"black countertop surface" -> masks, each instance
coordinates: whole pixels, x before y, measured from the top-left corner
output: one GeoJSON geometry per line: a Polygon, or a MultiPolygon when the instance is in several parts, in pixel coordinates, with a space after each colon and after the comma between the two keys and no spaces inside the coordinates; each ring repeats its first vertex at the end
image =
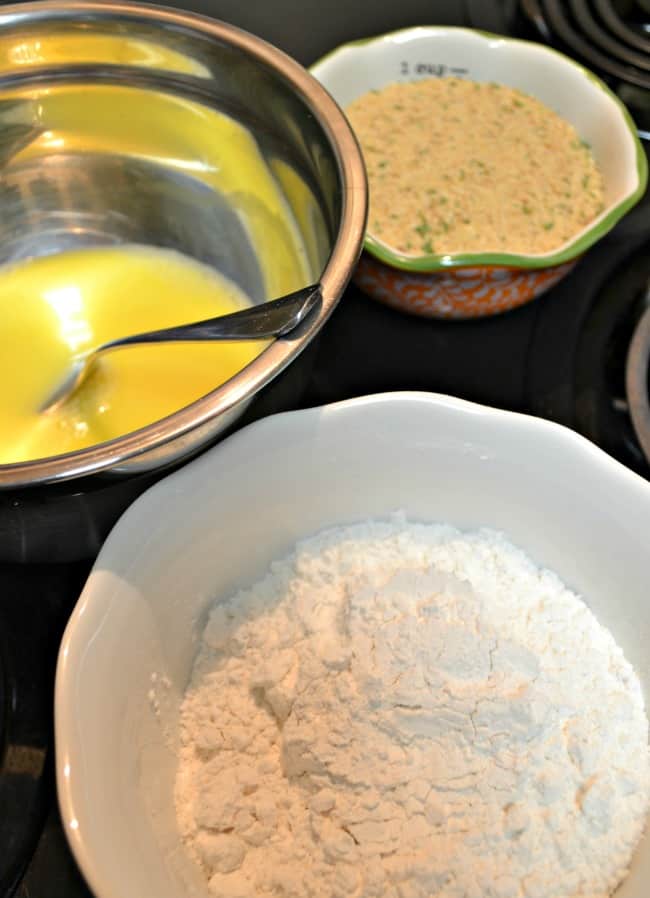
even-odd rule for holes
{"type": "MultiPolygon", "coordinates": [[[[576,375],[576,345],[604,284],[616,285],[636,252],[634,266],[644,266],[650,235],[648,201],[584,258],[568,278],[543,297],[515,311],[493,318],[462,322],[447,322],[409,317],[373,302],[351,285],[318,340],[311,374],[306,377],[300,408],[382,391],[416,389],[447,393],[501,408],[542,415],[581,430],[581,387],[576,375]]],[[[92,560],[66,565],[0,565],[0,722],[18,708],[20,723],[2,737],[0,725],[0,756],[18,778],[32,776],[37,781],[29,808],[0,807],[0,847],[29,832],[35,851],[14,867],[10,853],[0,859],[0,898],[86,898],[90,895],[69,853],[58,817],[53,778],[52,716],[55,662],[61,635],[89,569],[92,560]],[[14,745],[27,746],[31,751],[12,753],[14,745]]],[[[180,6],[218,17],[263,36],[307,64],[343,41],[414,24],[459,24],[506,32],[517,4],[506,0],[431,0],[403,0],[398,4],[382,0],[361,0],[341,8],[313,0],[303,0],[298,7],[289,0],[256,3],[233,0],[193,0],[180,6]]],[[[271,405],[262,397],[251,412],[252,417],[267,413],[271,405]]],[[[618,445],[598,436],[605,449],[617,455],[618,445]]],[[[636,277],[640,284],[645,277],[645,267],[636,277]]]]}

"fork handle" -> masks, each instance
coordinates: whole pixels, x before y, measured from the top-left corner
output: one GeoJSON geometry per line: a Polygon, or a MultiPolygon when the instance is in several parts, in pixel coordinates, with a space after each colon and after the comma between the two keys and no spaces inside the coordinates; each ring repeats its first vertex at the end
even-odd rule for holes
{"type": "Polygon", "coordinates": [[[108,342],[102,346],[102,350],[128,345],[163,342],[193,342],[223,340],[252,340],[284,336],[297,327],[321,300],[321,286],[317,284],[302,289],[281,298],[263,303],[226,315],[197,322],[129,336],[108,342]]]}

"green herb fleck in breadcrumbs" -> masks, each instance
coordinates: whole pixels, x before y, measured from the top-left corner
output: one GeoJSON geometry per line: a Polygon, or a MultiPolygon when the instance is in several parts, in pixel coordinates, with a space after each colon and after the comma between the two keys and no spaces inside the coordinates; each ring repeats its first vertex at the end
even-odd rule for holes
{"type": "Polygon", "coordinates": [[[588,144],[569,123],[535,98],[508,86],[455,78],[427,78],[412,82],[395,83],[359,98],[346,110],[366,157],[370,191],[370,231],[388,245],[419,256],[435,236],[436,253],[508,252],[525,254],[551,252],[580,230],[604,210],[603,180],[588,144]]]}

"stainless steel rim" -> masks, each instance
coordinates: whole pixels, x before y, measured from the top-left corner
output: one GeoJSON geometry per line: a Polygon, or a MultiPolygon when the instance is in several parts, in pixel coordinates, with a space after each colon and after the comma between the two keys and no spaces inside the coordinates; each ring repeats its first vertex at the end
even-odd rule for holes
{"type": "Polygon", "coordinates": [[[650,462],[650,402],[648,394],[648,375],[650,359],[650,308],[648,308],[639,320],[629,349],[626,366],[626,390],[629,409],[635,432],[648,462],[650,462]]]}
{"type": "Polygon", "coordinates": [[[123,15],[198,31],[238,47],[280,73],[307,104],[330,142],[344,188],[342,199],[341,226],[329,260],[321,278],[322,302],[318,315],[302,325],[288,337],[277,340],[233,379],[187,407],[155,423],[115,440],[72,453],[18,464],[0,465],[0,488],[12,488],[65,481],[112,468],[187,434],[249,398],[281,372],[301,351],[329,317],[347,283],[361,251],[365,228],[367,192],[365,170],[358,144],[341,110],[327,92],[303,67],[277,48],[243,30],[200,15],[152,5],[127,2],[44,0],[7,6],[0,11],[0,26],[54,14],[62,19],[75,12],[96,13],[101,16],[123,15]]]}

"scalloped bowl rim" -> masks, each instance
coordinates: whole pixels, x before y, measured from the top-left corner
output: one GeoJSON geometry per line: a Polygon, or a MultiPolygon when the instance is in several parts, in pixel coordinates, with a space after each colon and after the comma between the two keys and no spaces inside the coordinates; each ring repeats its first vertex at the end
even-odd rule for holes
{"type": "Polygon", "coordinates": [[[637,134],[634,122],[627,108],[602,80],[594,73],[562,52],[537,42],[508,37],[487,31],[456,26],[414,26],[344,43],[324,55],[309,67],[309,71],[329,90],[327,79],[321,80],[322,70],[334,64],[340,64],[352,52],[397,42],[403,45],[411,40],[450,34],[464,34],[492,45],[523,47],[531,52],[545,54],[559,64],[568,65],[588,79],[591,85],[603,92],[616,107],[629,138],[634,146],[637,178],[636,186],[614,203],[610,203],[600,215],[574,238],[554,251],[542,254],[525,254],[498,252],[437,254],[414,256],[400,253],[366,232],[363,249],[379,261],[398,269],[422,274],[457,268],[491,268],[536,269],[556,266],[576,259],[610,231],[617,223],[644,195],[648,178],[648,162],[637,134]]]}
{"type": "MultiPolygon", "coordinates": [[[[173,842],[165,853],[155,830],[169,807],[152,815],[146,800],[166,794],[162,766],[143,764],[140,751],[171,752],[164,722],[150,705],[151,670],[171,678],[174,700],[181,701],[207,610],[217,597],[256,580],[274,558],[281,557],[297,539],[323,527],[378,517],[401,508],[413,520],[446,520],[464,529],[483,525],[502,530],[538,563],[557,571],[567,585],[584,594],[602,623],[610,628],[641,678],[646,696],[650,690],[650,661],[646,649],[650,631],[644,536],[650,527],[650,484],[578,434],[553,422],[437,394],[405,392],[367,396],[321,407],[273,415],[245,427],[145,492],[124,514],[104,544],[66,628],[59,652],[55,690],[56,777],[64,830],[79,865],[97,898],[124,898],[143,893],[172,898],[178,894],[173,842]]],[[[617,898],[644,898],[650,875],[650,831],[646,835],[617,898]]]]}

